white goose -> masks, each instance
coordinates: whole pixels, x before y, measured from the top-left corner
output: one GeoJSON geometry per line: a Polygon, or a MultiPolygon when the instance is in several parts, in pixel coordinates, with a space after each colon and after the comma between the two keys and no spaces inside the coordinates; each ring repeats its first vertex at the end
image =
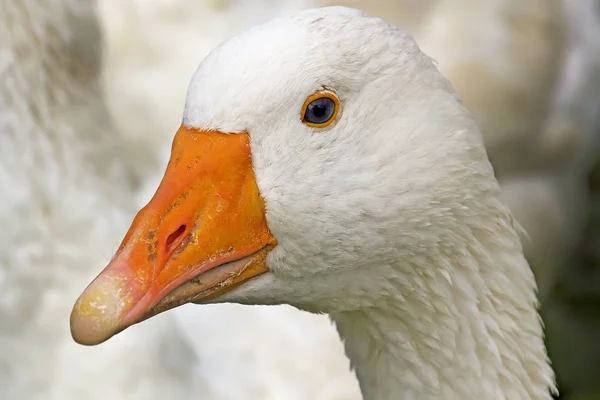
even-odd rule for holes
{"type": "Polygon", "coordinates": [[[382,21],[340,6],[303,12],[256,27],[216,48],[201,64],[190,85],[181,128],[175,136],[170,163],[154,198],[140,211],[113,260],[78,299],[71,315],[71,330],[76,342],[95,345],[133,324],[184,303],[289,304],[314,313],[328,313],[334,321],[356,372],[365,399],[550,399],[554,384],[542,337],[533,275],[523,255],[520,241],[509,212],[499,199],[500,191],[477,128],[447,82],[409,36],[382,21]]]}
{"type": "Polygon", "coordinates": [[[106,261],[113,245],[112,238],[123,233],[133,211],[129,209],[134,193],[127,179],[128,171],[120,154],[99,87],[101,37],[93,1],[61,0],[57,1],[0,1],[0,223],[2,227],[0,257],[0,399],[5,400],[50,400],[99,399],[132,400],[187,399],[203,385],[197,376],[192,376],[190,365],[194,365],[187,343],[167,317],[145,332],[132,332],[104,348],[86,349],[71,342],[66,321],[79,290],[93,275],[95,266],[106,261]]]}

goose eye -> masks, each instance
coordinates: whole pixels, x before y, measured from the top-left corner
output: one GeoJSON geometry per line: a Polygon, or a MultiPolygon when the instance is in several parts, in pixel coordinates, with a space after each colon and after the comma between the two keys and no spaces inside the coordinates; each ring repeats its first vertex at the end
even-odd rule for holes
{"type": "Polygon", "coordinates": [[[321,124],[326,122],[331,119],[335,111],[335,103],[330,98],[324,97],[314,100],[308,104],[304,117],[305,121],[316,124],[321,124]]]}
{"type": "Polygon", "coordinates": [[[309,97],[305,102],[303,107],[301,116],[302,122],[311,127],[324,128],[332,123],[337,115],[339,107],[339,100],[332,92],[319,92],[309,97]]]}

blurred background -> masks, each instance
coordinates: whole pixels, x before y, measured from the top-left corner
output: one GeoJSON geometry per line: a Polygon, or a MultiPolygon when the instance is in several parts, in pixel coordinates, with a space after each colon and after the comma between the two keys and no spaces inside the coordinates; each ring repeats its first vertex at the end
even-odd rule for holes
{"type": "Polygon", "coordinates": [[[232,399],[341,400],[360,399],[359,389],[336,333],[326,317],[304,314],[289,307],[185,306],[131,328],[96,349],[74,345],[67,330],[70,310],[79,293],[110,259],[137,209],[150,199],[166,165],[171,140],[181,120],[187,85],[199,62],[221,41],[255,24],[305,8],[329,5],[348,5],[383,18],[412,33],[423,50],[437,60],[439,69],[452,83],[480,127],[506,201],[529,236],[522,239],[539,286],[550,357],[557,373],[563,400],[600,399],[600,0],[0,0],[0,307],[0,399],[145,399],[232,399]]]}

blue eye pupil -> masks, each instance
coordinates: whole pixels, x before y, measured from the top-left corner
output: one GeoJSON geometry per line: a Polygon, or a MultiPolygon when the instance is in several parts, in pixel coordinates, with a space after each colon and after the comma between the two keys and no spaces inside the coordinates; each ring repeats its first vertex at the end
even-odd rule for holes
{"type": "Polygon", "coordinates": [[[327,97],[323,97],[315,100],[308,104],[304,117],[304,120],[309,123],[320,124],[324,123],[328,121],[333,117],[335,110],[335,104],[333,100],[327,97]]]}

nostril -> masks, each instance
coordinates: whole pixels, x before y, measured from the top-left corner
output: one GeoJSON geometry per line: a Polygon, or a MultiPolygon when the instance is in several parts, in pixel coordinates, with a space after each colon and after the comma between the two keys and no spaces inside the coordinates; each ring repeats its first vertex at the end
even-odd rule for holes
{"type": "Polygon", "coordinates": [[[181,236],[183,235],[186,229],[186,225],[181,225],[178,229],[169,235],[166,242],[166,249],[167,253],[171,252],[175,246],[179,245],[181,236]]]}

